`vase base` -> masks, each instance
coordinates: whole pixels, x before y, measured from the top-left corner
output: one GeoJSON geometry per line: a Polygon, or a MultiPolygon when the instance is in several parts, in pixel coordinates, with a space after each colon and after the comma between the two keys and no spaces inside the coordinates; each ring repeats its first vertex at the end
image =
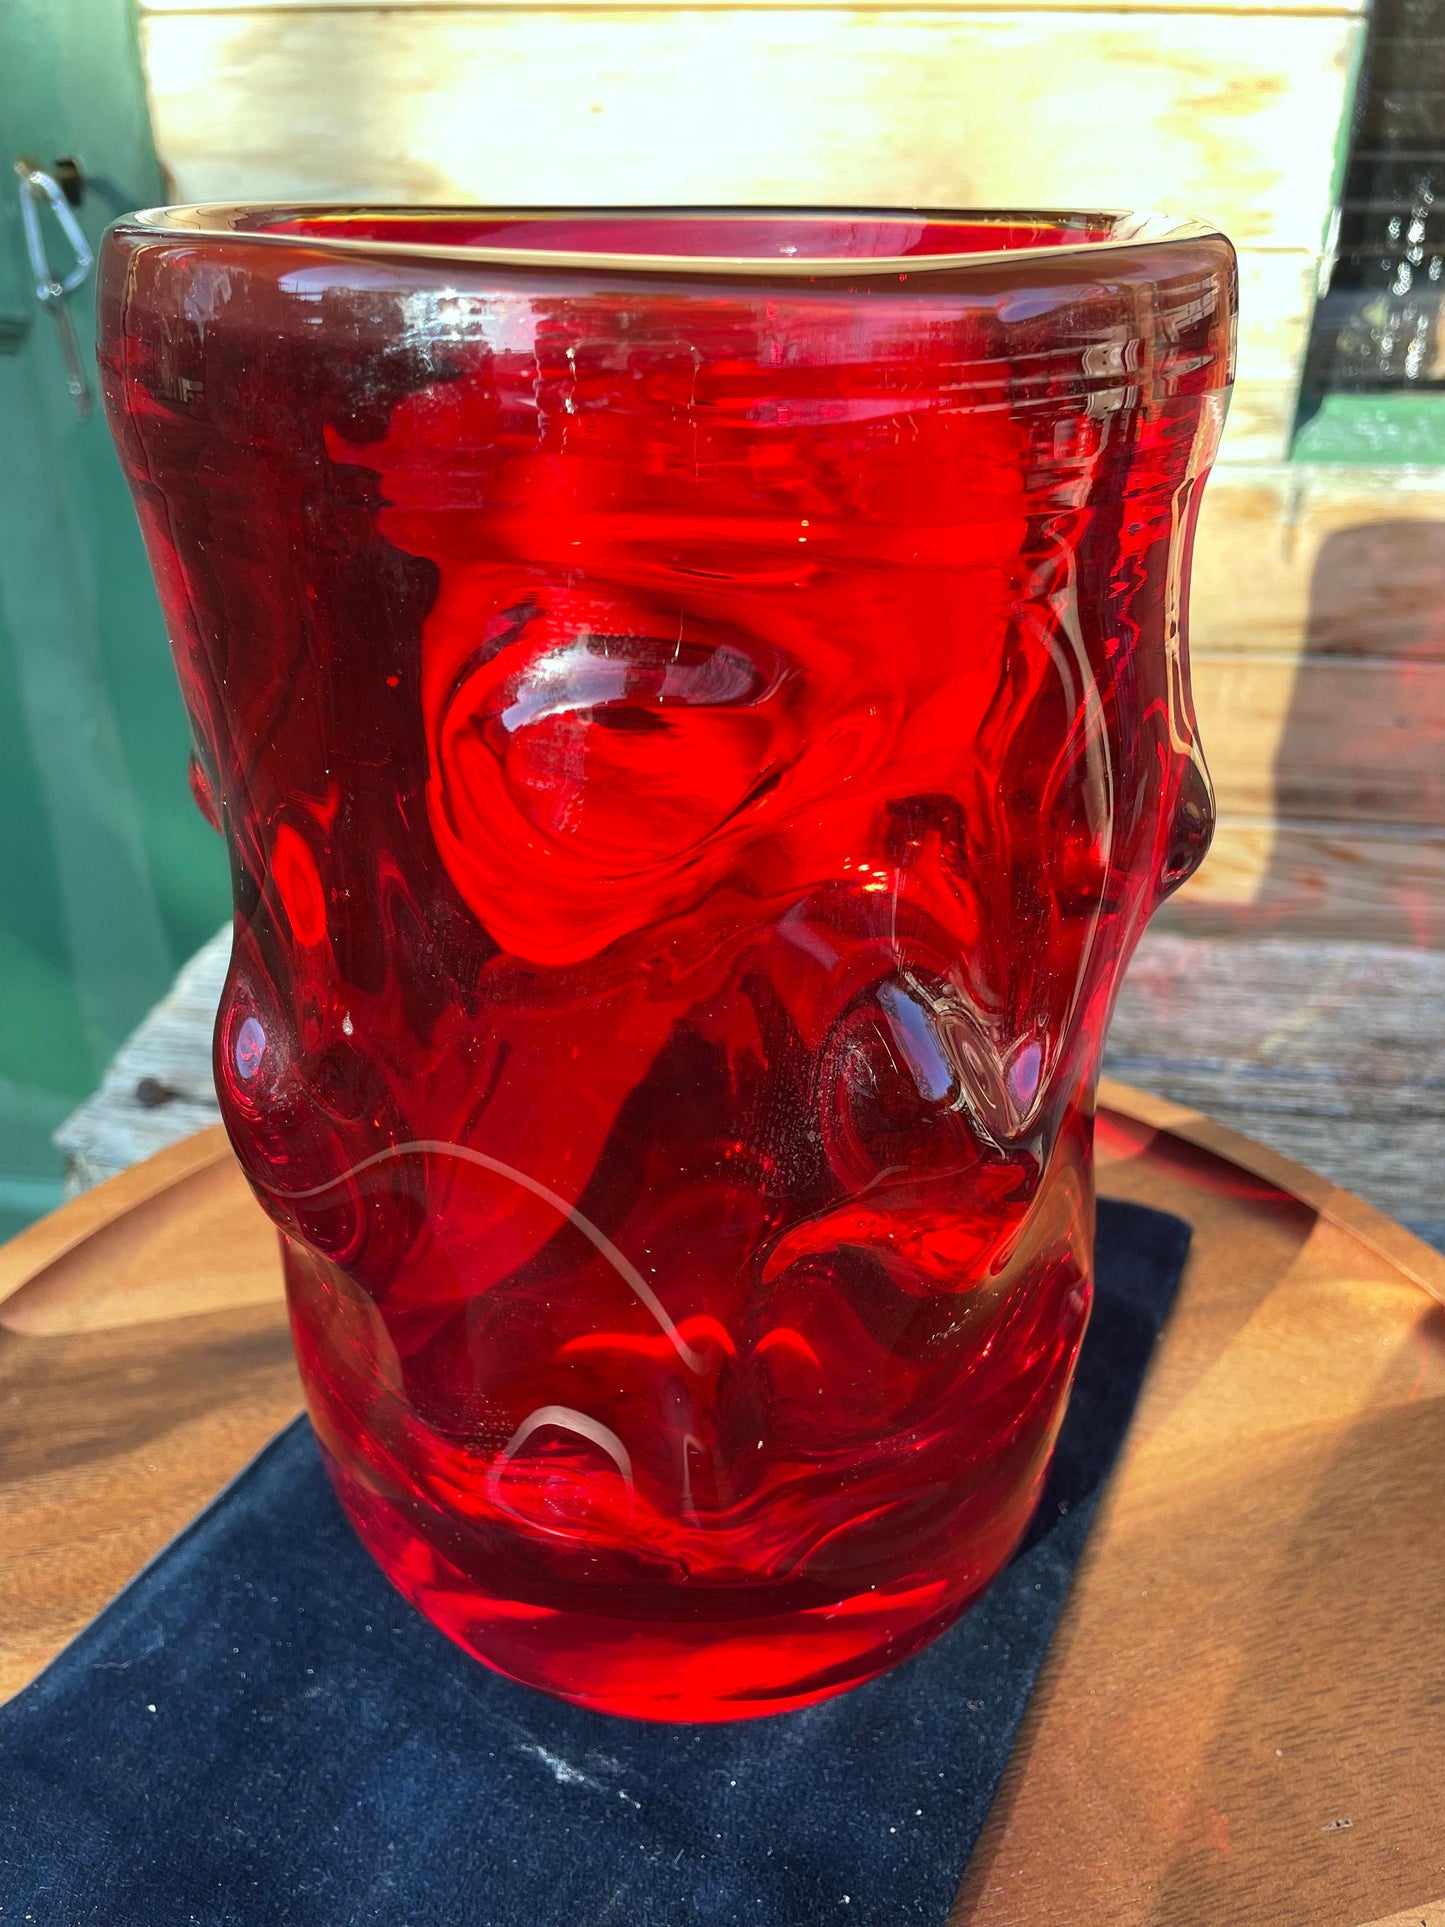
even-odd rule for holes
{"type": "Polygon", "coordinates": [[[482,1664],[512,1680],[595,1712],[645,1721],[706,1724],[745,1720],[794,1711],[857,1688],[913,1655],[952,1625],[995,1577],[1021,1537],[1033,1508],[1034,1482],[992,1540],[985,1563],[972,1559],[966,1579],[912,1577],[808,1610],[792,1610],[725,1622],[709,1617],[650,1622],[550,1607],[489,1595],[403,1526],[399,1519],[322,1450],[329,1473],[350,1522],[388,1579],[432,1624],[482,1664]]]}

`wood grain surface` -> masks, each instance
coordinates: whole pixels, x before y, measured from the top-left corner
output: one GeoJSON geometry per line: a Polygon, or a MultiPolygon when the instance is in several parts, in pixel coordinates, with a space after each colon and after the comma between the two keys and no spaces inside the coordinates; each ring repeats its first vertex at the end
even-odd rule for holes
{"type": "Polygon", "coordinates": [[[1359,939],[1405,947],[1445,948],[1445,825],[1429,828],[1357,825],[1346,820],[1308,821],[1271,816],[1245,817],[1221,812],[1206,865],[1156,916],[1157,928],[1199,935],[1277,936],[1304,939],[1359,939]]]}
{"type": "MultiPolygon", "coordinates": [[[[1316,1188],[1314,1205],[1247,1173],[1225,1151],[1262,1163],[1221,1127],[1114,1092],[1100,1122],[1101,1189],[1186,1211],[1197,1228],[1190,1270],[996,1804],[952,1914],[953,1927],[1036,1927],[1053,1922],[1118,1927],[1364,1927],[1445,1892],[1445,1847],[1437,1810],[1445,1724],[1430,1622],[1445,1573],[1445,1536],[1437,1531],[1445,1450],[1445,1313],[1336,1216],[1340,1199],[1316,1188]],[[1173,1134],[1150,1126],[1149,1118],[1173,1117],[1173,1134]]],[[[1417,1250],[1411,1264],[1439,1290],[1445,1261],[1417,1250]]]]}
{"type": "Polygon", "coordinates": [[[142,27],[158,147],[184,198],[331,197],[503,204],[804,203],[832,205],[1161,207],[1215,219],[1241,247],[1319,253],[1330,216],[1335,143],[1362,43],[1363,22],[1345,11],[1091,13],[850,6],[709,8],[658,6],[297,9],[149,14],[142,27]]]}
{"type": "MultiPolygon", "coordinates": [[[[1348,1194],[1196,1114],[1108,1085],[1099,1124],[1101,1189],[1184,1212],[1197,1229],[1185,1285],[1087,1552],[1002,1791],[952,1913],[956,1927],[1382,1927],[1436,1921],[1445,1872],[1437,1793],[1445,1733],[1431,1629],[1445,1580],[1445,1537],[1438,1529],[1445,1450],[1445,1316],[1428,1294],[1445,1294],[1445,1260],[1348,1194]]],[[[298,1407],[273,1234],[247,1192],[219,1130],[207,1131],[108,1182],[0,1250],[0,1691],[15,1691],[298,1407]]]]}
{"type": "Polygon", "coordinates": [[[161,6],[148,9],[145,46],[159,142],[180,194],[197,198],[351,196],[435,200],[849,201],[865,205],[1098,204],[1204,209],[1241,244],[1239,375],[1223,446],[1226,460],[1281,463],[1288,455],[1327,217],[1334,133],[1345,111],[1358,45],[1357,8],[1090,9],[955,5],[780,6],[776,4],[544,5],[495,6],[161,6]],[[1129,141],[1115,138],[1119,113],[1128,116],[1129,141]]]}
{"type": "MultiPolygon", "coordinates": [[[[1438,1018],[1445,1005],[1445,952],[1374,944],[1183,936],[1155,927],[1145,932],[1131,960],[1109,1030],[1105,1064],[1110,1073],[1157,1095],[1180,1101],[1310,1167],[1437,1239],[1445,1238],[1445,1044],[1438,1018]]],[[[173,988],[120,1049],[96,1091],[55,1134],[70,1158],[69,1180],[78,1188],[115,1174],[220,1116],[211,1076],[211,1035],[232,947],[228,927],[189,961],[173,988]],[[160,1085],[175,1095],[157,1103],[160,1085]]]]}
{"type": "Polygon", "coordinates": [[[181,1142],[80,1197],[0,1249],[0,1697],[21,1687],[300,1407],[274,1231],[249,1193],[219,1125],[181,1142]]]}
{"type": "Polygon", "coordinates": [[[1206,490],[1192,578],[1190,619],[1192,671],[1205,754],[1215,778],[1221,821],[1209,861],[1165,914],[1164,925],[1197,933],[1267,934],[1445,948],[1445,474],[1436,471],[1225,466],[1217,468],[1206,490]]]}
{"type": "Polygon", "coordinates": [[[1153,928],[1141,943],[1126,975],[1109,1033],[1106,1064],[1116,1077],[1199,1110],[1362,1194],[1380,1208],[1445,1242],[1445,1036],[1439,1019],[1445,1007],[1445,953],[1365,944],[1186,938],[1153,928]]]}
{"type": "Polygon", "coordinates": [[[1217,465],[1204,492],[1191,585],[1190,625],[1193,648],[1212,654],[1336,656],[1445,662],[1445,470],[1316,467],[1308,464],[1238,467],[1217,465]]]}
{"type": "Polygon", "coordinates": [[[1316,655],[1242,656],[1192,651],[1192,683],[1202,742],[1222,815],[1277,815],[1281,821],[1319,819],[1429,829],[1445,826],[1445,662],[1316,655]]]}
{"type": "MultiPolygon", "coordinates": [[[[386,7],[390,11],[474,13],[482,0],[139,0],[140,15],[234,15],[299,10],[337,14],[386,7]]],[[[1167,13],[1178,11],[1252,15],[1283,14],[1363,16],[1369,12],[1367,0],[1066,0],[1068,12],[1167,13]]],[[[980,12],[1001,11],[1060,11],[1060,0],[961,0],[930,0],[939,10],[980,12]]],[[[689,8],[796,8],[801,0],[685,0],[689,8]]],[[[661,0],[566,0],[572,6],[657,8],[661,0]]],[[[920,0],[868,0],[869,11],[920,10],[920,0]]],[[[491,4],[517,8],[557,6],[559,0],[491,0],[491,4]]],[[[807,4],[837,10],[840,0],[806,0],[807,4]]]]}

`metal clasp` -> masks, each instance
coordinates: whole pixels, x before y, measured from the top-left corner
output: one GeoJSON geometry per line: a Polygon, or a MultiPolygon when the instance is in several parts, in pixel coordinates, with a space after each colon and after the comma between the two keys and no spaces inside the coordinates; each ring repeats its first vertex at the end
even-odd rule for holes
{"type": "Polygon", "coordinates": [[[34,277],[36,298],[56,320],[67,386],[79,419],[84,420],[92,413],[93,397],[68,304],[69,298],[85,283],[94,265],[94,255],[59,182],[34,162],[23,158],[14,163],[19,182],[20,209],[30,267],[34,277]],[[67,273],[58,276],[50,267],[41,224],[41,207],[47,205],[72,251],[75,261],[67,273]]]}

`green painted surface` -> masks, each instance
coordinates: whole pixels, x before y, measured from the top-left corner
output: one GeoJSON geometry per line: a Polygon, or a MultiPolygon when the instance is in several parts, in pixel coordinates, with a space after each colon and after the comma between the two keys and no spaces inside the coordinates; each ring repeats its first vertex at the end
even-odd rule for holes
{"type": "Polygon", "coordinates": [[[1298,428],[1291,457],[1299,463],[1359,466],[1402,465],[1445,468],[1445,395],[1396,391],[1376,394],[1336,394],[1323,397],[1314,413],[1298,428]]]}
{"type": "Polygon", "coordinates": [[[1330,211],[1326,218],[1322,247],[1327,253],[1334,247],[1336,218],[1343,196],[1357,114],[1362,104],[1360,96],[1368,43],[1367,21],[1359,20],[1352,26],[1346,57],[1347,68],[1340,119],[1336,129],[1331,176],[1330,211]]]}
{"type": "MultiPolygon", "coordinates": [[[[1301,394],[1290,458],[1301,463],[1358,466],[1445,466],[1445,397],[1399,391],[1376,394],[1336,393],[1322,396],[1307,390],[1301,394]]],[[[1335,140],[1330,202],[1323,245],[1327,258],[1335,247],[1337,219],[1344,195],[1356,123],[1362,106],[1361,91],[1369,42],[1367,24],[1363,19],[1352,29],[1343,104],[1335,140]]]]}
{"type": "MultiPolygon", "coordinates": [[[[58,1199],[60,1160],[48,1132],[96,1083],[111,1053],[226,912],[227,890],[221,847],[191,807],[185,781],[186,731],[160,619],[128,497],[99,410],[81,422],[66,387],[57,328],[32,296],[12,160],[24,154],[48,169],[60,155],[79,159],[88,183],[79,218],[93,247],[115,215],[164,197],[150,135],[130,0],[4,0],[0,14],[0,419],[5,425],[0,477],[0,1235],[58,1199]]],[[[93,283],[71,301],[77,335],[93,377],[93,283]]],[[[54,267],[70,265],[64,238],[47,215],[43,228],[54,267]]]]}

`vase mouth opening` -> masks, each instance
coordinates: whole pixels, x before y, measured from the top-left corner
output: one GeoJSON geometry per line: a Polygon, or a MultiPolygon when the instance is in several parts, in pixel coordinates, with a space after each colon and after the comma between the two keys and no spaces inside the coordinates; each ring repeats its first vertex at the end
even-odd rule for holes
{"type": "Polygon", "coordinates": [[[158,235],[281,243],[376,256],[408,255],[502,265],[673,273],[720,273],[793,277],[932,272],[984,263],[1217,238],[1219,231],[1208,223],[1159,214],[1110,211],[731,208],[522,208],[221,204],[156,208],[131,215],[120,225],[158,235]]]}

